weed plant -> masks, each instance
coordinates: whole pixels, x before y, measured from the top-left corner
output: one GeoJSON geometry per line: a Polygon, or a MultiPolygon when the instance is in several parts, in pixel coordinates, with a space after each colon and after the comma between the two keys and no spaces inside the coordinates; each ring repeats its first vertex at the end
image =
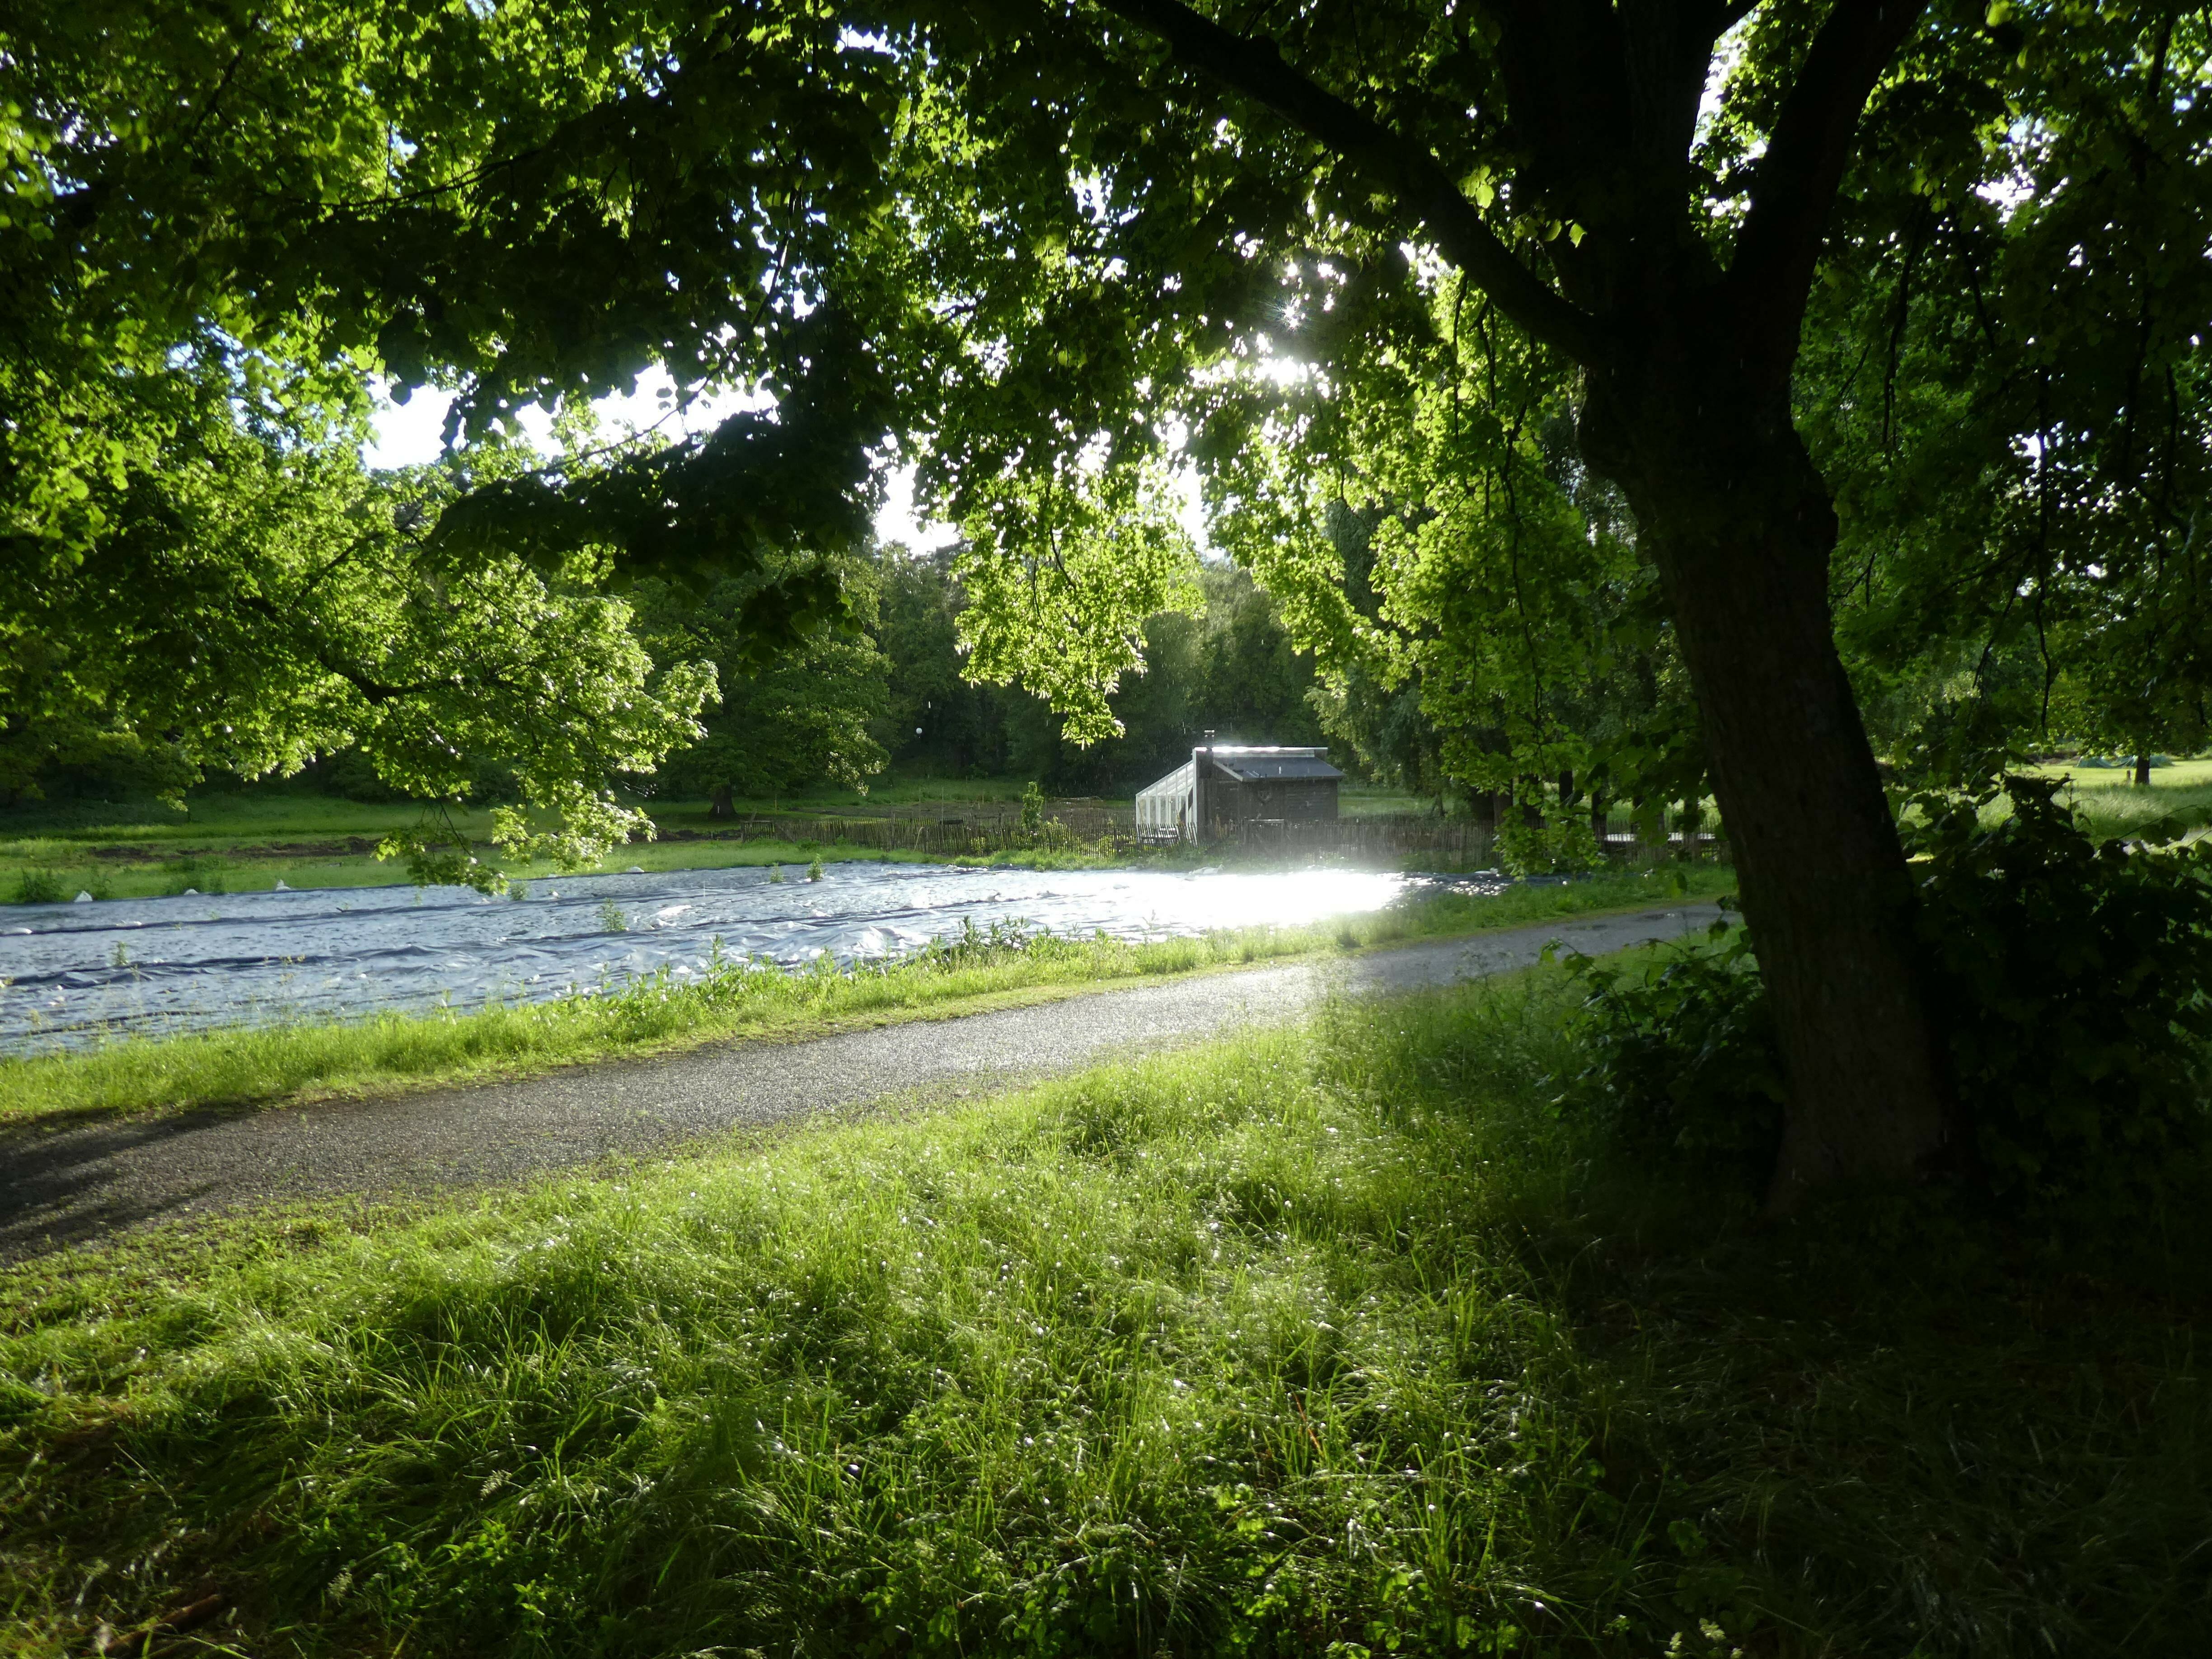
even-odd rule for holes
{"type": "Polygon", "coordinates": [[[1493,843],[1499,866],[1510,874],[1521,875],[1583,874],[1601,866],[1605,860],[1587,818],[1577,813],[1533,824],[1510,817],[1498,828],[1493,843]]]}
{"type": "Polygon", "coordinates": [[[64,873],[46,868],[29,868],[18,872],[9,902],[18,904],[46,904],[61,902],[73,896],[73,890],[67,888],[64,873]]]}
{"type": "Polygon", "coordinates": [[[185,856],[165,866],[160,879],[163,893],[173,896],[190,892],[203,894],[221,894],[228,890],[228,884],[238,876],[228,860],[214,854],[197,854],[185,856]]]}
{"type": "Polygon", "coordinates": [[[1563,916],[1720,891],[1730,872],[1706,868],[1687,876],[1612,876],[1562,886],[1516,887],[1490,897],[1449,895],[1331,925],[1220,932],[1200,938],[1133,945],[1106,939],[1061,939],[1004,927],[933,947],[912,957],[841,970],[825,957],[811,971],[788,974],[727,960],[689,980],[665,973],[610,994],[579,994],[543,1003],[382,1016],[356,1022],[277,1024],[159,1038],[130,1038],[71,1054],[0,1060],[0,1121],[271,1103],[289,1097],[533,1071],[743,1036],[801,1034],[840,1024],[952,1013],[985,1000],[1534,923],[1563,916]]]}
{"type": "Polygon", "coordinates": [[[115,885],[112,873],[105,869],[82,866],[71,868],[31,867],[18,870],[8,889],[9,902],[21,904],[46,904],[72,902],[82,892],[96,900],[106,900],[114,896],[115,885]]]}
{"type": "Polygon", "coordinates": [[[2015,1278],[1966,1237],[1921,1230],[1887,1249],[1854,1221],[1750,1235],[1733,1195],[1654,1176],[1553,1113],[1553,1080],[1577,1068],[1559,975],[1332,1011],[1311,1030],[1255,1036],[958,1109],[825,1129],[601,1181],[568,1180],[412,1218],[237,1223],[16,1269],[0,1282],[0,1442],[14,1468],[0,1567],[22,1652],[135,1644],[165,1610],[220,1597],[208,1636],[234,1651],[517,1654],[1530,1655],[2163,1654],[2192,1651],[2208,1607],[2203,1517],[2212,1425],[2184,1280],[2015,1278]]]}
{"type": "Polygon", "coordinates": [[[99,901],[112,896],[113,886],[108,872],[94,868],[34,868],[18,871],[9,894],[10,902],[23,904],[48,904],[72,902],[82,893],[99,901]]]}

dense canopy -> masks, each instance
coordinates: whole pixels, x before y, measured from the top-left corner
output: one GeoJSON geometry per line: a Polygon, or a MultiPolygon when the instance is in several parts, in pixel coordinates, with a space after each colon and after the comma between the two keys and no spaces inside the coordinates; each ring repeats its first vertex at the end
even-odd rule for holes
{"type": "Polygon", "coordinates": [[[425,794],[459,788],[465,754],[498,753],[588,842],[627,826],[609,782],[689,739],[712,686],[705,659],[651,669],[620,592],[642,577],[723,601],[753,660],[843,624],[836,579],[895,461],[965,538],[973,669],[1048,690],[1079,732],[1102,730],[1149,616],[1192,601],[1169,471],[1197,469],[1215,542],[1262,578],[1339,695],[1416,687],[1449,773],[1470,788],[1525,790],[1562,770],[1623,798],[1719,799],[1771,988],[1795,1102],[1777,1194],[1833,1175],[1922,1167],[1955,1139],[1948,1082],[1911,945],[1911,892],[1875,753],[1942,780],[1978,777],[2055,720],[2112,748],[2202,733],[2207,661],[2198,535],[2206,473],[2207,22],[2179,5],[1393,0],[1250,8],[1143,0],[991,4],[92,3],[19,15],[0,43],[5,131],[0,415],[3,763],[25,778],[70,744],[139,745],[161,767],[282,768],[347,744],[425,794]],[[422,477],[365,477],[355,458],[375,380],[453,391],[453,462],[422,477]],[[752,405],[699,437],[591,432],[586,406],[658,365],[685,398],[738,386],[752,405]],[[566,442],[550,458],[500,436],[526,404],[567,410],[566,442]]]}

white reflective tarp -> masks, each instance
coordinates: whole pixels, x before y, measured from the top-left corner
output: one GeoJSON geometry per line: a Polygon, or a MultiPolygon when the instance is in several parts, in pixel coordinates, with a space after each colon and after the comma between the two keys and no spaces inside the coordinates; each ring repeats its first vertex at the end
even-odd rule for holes
{"type": "Polygon", "coordinates": [[[714,952],[796,968],[826,954],[841,963],[902,954],[974,927],[1018,921],[1064,936],[1109,935],[1131,940],[1197,934],[1214,928],[1301,922],[1382,908],[1421,878],[1344,871],[1221,874],[1126,870],[1036,871],[848,861],[828,866],[819,883],[789,866],[781,884],[759,867],[532,880],[524,898],[487,899],[466,889],[336,889],[0,908],[0,1053],[25,1054],[82,1045],[106,1033],[150,1032],[511,1001],[533,1001],[623,985],[664,969],[680,981],[705,970],[714,952]]]}

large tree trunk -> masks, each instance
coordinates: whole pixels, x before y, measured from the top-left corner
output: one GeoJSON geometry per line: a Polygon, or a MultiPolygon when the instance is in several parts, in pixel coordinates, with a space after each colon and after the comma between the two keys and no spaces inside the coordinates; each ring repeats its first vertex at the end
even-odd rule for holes
{"type": "Polygon", "coordinates": [[[1553,220],[1547,255],[1556,291],[1463,189],[1461,167],[1372,113],[1364,87],[1347,97],[1302,73],[1274,40],[1253,39],[1174,0],[1101,0],[1106,9],[1164,42],[1175,59],[1269,108],[1401,203],[1407,232],[1454,264],[1515,327],[1588,371],[1582,443],[1591,468],[1626,489],[1664,583],[1705,717],[1717,787],[1772,995],[1794,1092],[1771,1202],[1786,1210],[1811,1183],[1861,1174],[1911,1174],[1941,1153],[1948,1126],[1944,1069],[1916,970],[1911,887],[1863,730],[1831,638],[1825,588],[1835,521],[1824,487],[1790,428],[1789,382],[1826,222],[1869,95],[1921,16],[1925,0],[1827,7],[1773,113],[1725,269],[1714,254],[1717,227],[1689,157],[1718,34],[1741,12],[1735,7],[1504,5],[1482,8],[1512,134],[1514,212],[1553,220]]]}
{"type": "Polygon", "coordinates": [[[1836,525],[1826,489],[1790,424],[1785,398],[1749,396],[1741,385],[1715,386],[1736,358],[1722,328],[1705,337],[1653,349],[1627,372],[1593,376],[1583,421],[1583,448],[1593,466],[1623,487],[1637,514],[1643,544],[1658,567],[1701,709],[1719,805],[1778,1025],[1790,1086],[1784,1142],[1768,1198],[1771,1211],[1788,1212],[1810,1188],[1839,1178],[1917,1176],[1942,1157],[1953,1127],[1946,1066],[1928,1007],[1912,923],[1915,895],[1863,724],[1833,642],[1826,584],[1836,525]]]}

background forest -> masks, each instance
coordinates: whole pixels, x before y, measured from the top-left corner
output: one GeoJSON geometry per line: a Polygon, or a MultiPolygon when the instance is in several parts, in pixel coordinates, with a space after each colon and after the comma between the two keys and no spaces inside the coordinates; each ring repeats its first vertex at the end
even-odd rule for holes
{"type": "Polygon", "coordinates": [[[1829,1659],[2197,1655],[2212,1614],[2212,1237],[2211,767],[2152,765],[2212,744],[2212,10],[2152,0],[94,0],[0,11],[0,797],[21,841],[0,1009],[54,1051],[0,1059],[0,1646],[27,1654],[811,1655],[1829,1659]],[[1625,814],[1632,865],[1571,881],[1407,883],[1355,867],[1369,823],[1237,857],[1049,837],[1036,793],[1122,795],[1204,734],[1326,744],[1348,769],[1466,816],[1387,815],[1401,872],[1586,871],[1625,814]],[[283,782],[294,872],[174,828],[196,783],[268,840],[283,782]],[[1129,929],[1027,932],[1051,886],[1121,895],[1129,929]],[[187,976],[228,976],[238,1025],[174,1025],[187,976]],[[1022,800],[992,846],[964,811],[885,811],[921,794],[1022,800]],[[1231,890],[1267,925],[1153,939],[1231,890]],[[899,496],[957,546],[921,556],[889,548],[899,496]],[[368,866],[445,896],[319,896],[368,866]],[[380,461],[394,409],[430,417],[417,465],[380,461]],[[2139,762],[2067,786],[2053,751],[2139,762]]]}
{"type": "MultiPolygon", "coordinates": [[[[1698,786],[1702,758],[1686,690],[1663,629],[1649,648],[1601,662],[1588,655],[1539,665],[1527,680],[1549,714],[1551,744],[1514,730],[1506,694],[1492,683],[1480,708],[1445,684],[1426,686],[1420,663],[1340,644],[1329,667],[1296,645],[1276,599],[1240,566],[1209,559],[1195,566],[1188,608],[1159,611],[1143,623],[1139,664],[1105,701],[1119,732],[1082,744],[1042,695],[972,678],[959,627],[969,604],[957,548],[923,551],[879,540],[836,562],[854,625],[820,629],[766,659],[747,647],[744,601],[799,562],[771,557],[760,573],[697,589],[647,577],[631,591],[635,632],[659,671],[701,659],[715,665],[720,698],[702,711],[702,736],[673,750],[653,774],[611,773],[606,781],[648,799],[757,802],[891,778],[946,783],[1033,779],[1054,795],[1126,797],[1175,766],[1212,730],[1220,741],[1324,745],[1350,774],[1462,812],[1477,799],[1477,777],[1505,793],[1543,761],[1567,761],[1633,747],[1656,772],[1679,772],[1685,793],[1698,786]]],[[[1876,750],[1893,775],[1912,774],[1965,741],[2130,765],[2200,749],[2206,731],[2196,692],[2130,719],[2075,671],[2051,672],[2033,629],[2016,629],[2000,641],[1858,639],[1848,657],[1876,750]]],[[[160,743],[118,739],[89,726],[74,734],[44,732],[45,747],[0,777],[0,806],[27,810],[145,796],[191,781],[195,769],[160,743]]],[[[309,761],[301,781],[342,799],[384,803],[407,799],[360,750],[341,750],[309,761]]],[[[1355,613],[1372,627],[1382,610],[1370,582],[1376,516],[1340,508],[1332,523],[1355,613]]],[[[473,764],[469,795],[480,805],[516,799],[510,767],[483,759],[473,764]]],[[[1848,614],[1866,629],[1875,608],[1863,593],[1848,614]]],[[[210,786],[231,790],[242,781],[217,768],[210,786]]],[[[1639,598],[1625,583],[1619,610],[1632,615],[1639,598]]]]}
{"type": "Polygon", "coordinates": [[[1244,572],[1220,565],[1200,569],[1195,612],[1163,611],[1145,625],[1142,672],[1127,677],[1110,701],[1121,733],[1085,747],[1063,737],[1061,718],[1029,691],[964,679],[957,624],[967,601],[951,551],[917,554],[893,545],[852,561],[843,575],[860,627],[855,634],[824,629],[766,669],[747,669],[732,623],[744,598],[744,584],[726,583],[695,605],[658,589],[642,608],[656,657],[707,653],[718,664],[723,702],[704,717],[708,737],[666,762],[655,791],[687,798],[768,798],[829,783],[854,785],[890,767],[901,775],[956,780],[1010,776],[1036,780],[1054,793],[1127,795],[1178,763],[1210,728],[1226,742],[1327,743],[1312,693],[1316,681],[1311,656],[1296,653],[1272,603],[1244,572]]]}
{"type": "MultiPolygon", "coordinates": [[[[1437,769],[1434,735],[1412,693],[1319,691],[1313,656],[1295,650],[1274,605],[1243,570],[1214,562],[1196,570],[1192,609],[1158,613],[1145,624],[1141,665],[1109,701],[1122,732],[1085,746],[1062,736],[1063,719],[1028,690],[965,679],[957,622],[967,603],[952,550],[921,553],[880,544],[840,562],[855,626],[823,629],[764,663],[747,652],[740,618],[746,599],[772,576],[722,581],[698,592],[648,579],[634,592],[638,634],[660,669],[701,659],[715,664],[720,698],[702,712],[703,737],[672,754],[653,775],[618,774],[608,780],[657,799],[765,800],[830,787],[863,787],[881,775],[957,782],[1018,776],[1060,795],[1127,795],[1179,763],[1208,729],[1223,741],[1332,745],[1345,764],[1388,782],[1433,795],[1449,787],[1437,769]]],[[[53,749],[15,789],[25,805],[143,795],[186,775],[155,745],[88,743],[53,749]]],[[[343,750],[310,763],[306,780],[332,794],[369,802],[404,799],[357,751],[343,750]]],[[[505,767],[479,766],[471,793],[479,802],[514,798],[505,767]]]]}

